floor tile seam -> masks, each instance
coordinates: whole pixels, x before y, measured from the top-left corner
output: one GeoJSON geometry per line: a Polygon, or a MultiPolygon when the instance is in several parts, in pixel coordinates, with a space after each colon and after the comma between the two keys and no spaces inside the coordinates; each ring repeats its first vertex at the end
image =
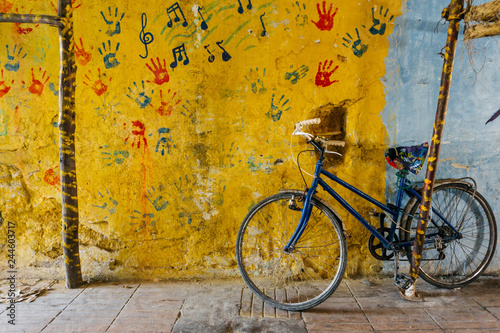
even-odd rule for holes
{"type": "Polygon", "coordinates": [[[181,306],[180,311],[179,309],[178,314],[176,318],[176,319],[172,325],[170,331],[172,333],[174,329],[176,324],[182,315],[182,313],[185,303],[186,299],[184,299],[181,306]]]}
{"type": "Polygon", "coordinates": [[[75,296],[69,303],[52,318],[40,331],[41,332],[43,332],[58,316],[75,301],[86,289],[85,285],[82,290],[77,294],[75,296]]]}
{"type": "Polygon", "coordinates": [[[495,314],[488,310],[487,306],[485,306],[478,302],[474,297],[468,294],[463,290],[461,290],[464,294],[468,296],[471,300],[478,304],[478,306],[486,311],[499,321],[500,321],[500,318],[495,315],[495,314]]]}
{"type": "Polygon", "coordinates": [[[428,310],[430,309],[423,308],[423,309],[435,324],[444,332],[446,332],[446,331],[429,312],[428,310]]]}
{"type": "Polygon", "coordinates": [[[139,288],[141,284],[139,283],[133,292],[121,308],[119,312],[116,315],[112,321],[106,329],[105,332],[107,332],[116,320],[130,300],[133,297],[135,293],[139,288]]]}
{"type": "Polygon", "coordinates": [[[370,325],[373,331],[376,331],[374,326],[371,320],[368,316],[363,308],[359,302],[351,287],[348,282],[348,281],[343,282],[345,283],[348,289],[356,303],[363,313],[365,317],[370,325]]]}

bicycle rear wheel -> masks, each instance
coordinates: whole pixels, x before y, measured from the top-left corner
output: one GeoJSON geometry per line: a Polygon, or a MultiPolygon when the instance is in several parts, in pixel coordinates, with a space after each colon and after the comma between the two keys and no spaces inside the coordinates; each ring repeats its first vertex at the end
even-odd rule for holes
{"type": "Polygon", "coordinates": [[[236,249],[237,262],[243,278],[248,287],[260,298],[274,307],[285,310],[298,311],[316,306],[328,298],[339,285],[345,270],[347,258],[347,248],[340,221],[331,210],[315,198],[311,199],[312,212],[306,228],[295,247],[287,253],[284,250],[300,220],[301,211],[289,207],[289,201],[294,197],[298,203],[302,195],[297,192],[283,192],[264,199],[251,209],[243,221],[238,233],[236,249]]]}
{"type": "MultiPolygon", "coordinates": [[[[483,196],[464,183],[449,183],[435,187],[432,199],[432,208],[441,214],[461,235],[458,239],[448,240],[444,239],[454,236],[454,232],[436,213],[432,213],[432,221],[428,224],[426,232],[426,239],[434,239],[433,243],[424,245],[419,275],[427,282],[439,287],[448,288],[455,288],[462,287],[474,281],[486,269],[494,254],[496,245],[497,233],[496,223],[492,210],[483,196]]],[[[400,237],[406,241],[415,238],[418,216],[420,204],[416,199],[412,199],[404,210],[410,214],[402,224],[402,228],[412,232],[410,234],[404,230],[400,230],[400,237]]],[[[411,249],[408,257],[411,261],[411,249]]]]}

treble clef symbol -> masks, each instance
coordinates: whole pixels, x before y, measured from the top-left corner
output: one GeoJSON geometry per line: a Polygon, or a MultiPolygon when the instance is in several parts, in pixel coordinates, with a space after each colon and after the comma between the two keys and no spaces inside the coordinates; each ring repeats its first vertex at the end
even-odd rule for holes
{"type": "Polygon", "coordinates": [[[142,29],[139,35],[140,41],[144,44],[146,52],[145,56],[140,55],[140,57],[144,59],[148,57],[148,49],[147,45],[153,42],[154,38],[153,34],[150,32],[145,32],[145,30],[147,23],[147,17],[146,13],[143,13],[141,17],[142,29]]]}

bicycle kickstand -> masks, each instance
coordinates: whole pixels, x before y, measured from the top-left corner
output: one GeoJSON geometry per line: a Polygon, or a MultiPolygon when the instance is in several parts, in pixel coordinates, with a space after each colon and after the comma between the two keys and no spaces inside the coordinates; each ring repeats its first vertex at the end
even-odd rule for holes
{"type": "Polygon", "coordinates": [[[394,253],[394,264],[395,268],[394,283],[396,286],[404,290],[406,290],[414,283],[413,278],[408,275],[403,273],[399,274],[399,249],[393,249],[394,253]]]}

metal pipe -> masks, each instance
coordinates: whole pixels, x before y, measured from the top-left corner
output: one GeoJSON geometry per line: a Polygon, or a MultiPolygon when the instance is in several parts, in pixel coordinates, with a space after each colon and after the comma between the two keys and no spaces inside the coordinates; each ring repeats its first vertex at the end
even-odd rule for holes
{"type": "Polygon", "coordinates": [[[21,14],[5,13],[0,13],[0,22],[17,23],[25,23],[42,24],[46,24],[54,26],[60,26],[61,24],[60,18],[56,16],[46,15],[21,14]]]}

